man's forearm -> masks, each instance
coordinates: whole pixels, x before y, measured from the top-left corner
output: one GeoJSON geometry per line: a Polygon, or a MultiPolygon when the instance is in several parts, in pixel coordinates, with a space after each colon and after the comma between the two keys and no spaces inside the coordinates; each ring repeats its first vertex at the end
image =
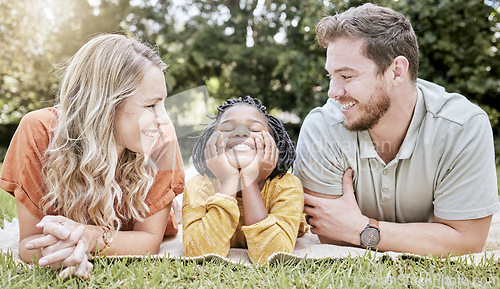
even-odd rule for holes
{"type": "Polygon", "coordinates": [[[390,251],[414,253],[421,255],[426,255],[430,254],[438,256],[445,256],[450,253],[452,255],[459,255],[480,252],[483,248],[487,237],[492,216],[474,220],[450,221],[442,220],[432,223],[410,223],[404,224],[385,222],[380,222],[381,234],[381,240],[377,248],[382,251],[390,251]]]}
{"type": "MultiPolygon", "coordinates": [[[[436,256],[457,255],[480,252],[483,249],[487,236],[492,216],[474,220],[452,221],[442,220],[432,223],[406,223],[380,222],[380,226],[381,238],[379,244],[375,247],[380,251],[389,251],[411,253],[422,255],[426,255],[431,254],[436,256]]],[[[319,236],[322,243],[327,243],[339,245],[344,245],[344,242],[323,236],[319,236]]],[[[359,241],[352,245],[360,246],[359,241]]]]}

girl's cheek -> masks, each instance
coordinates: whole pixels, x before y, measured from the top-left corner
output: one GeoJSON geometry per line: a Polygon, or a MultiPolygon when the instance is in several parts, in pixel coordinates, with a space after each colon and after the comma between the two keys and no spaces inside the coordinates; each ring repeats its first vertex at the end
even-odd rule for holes
{"type": "MultiPolygon", "coordinates": [[[[256,142],[256,140],[257,138],[260,139],[261,142],[264,146],[264,136],[262,132],[253,132],[251,133],[251,137],[252,137],[254,141],[256,142]]],[[[255,143],[255,145],[257,144],[255,143]]]]}
{"type": "Polygon", "coordinates": [[[260,132],[251,132],[250,135],[250,137],[254,139],[255,140],[257,138],[262,138],[262,133],[260,132]]]}

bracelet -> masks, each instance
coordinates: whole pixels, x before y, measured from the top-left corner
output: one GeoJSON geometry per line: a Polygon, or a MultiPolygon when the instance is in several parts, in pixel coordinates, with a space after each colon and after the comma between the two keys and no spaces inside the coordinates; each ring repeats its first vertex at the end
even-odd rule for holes
{"type": "Polygon", "coordinates": [[[96,254],[100,255],[103,255],[108,251],[111,246],[112,241],[113,243],[113,238],[112,233],[110,228],[103,226],[98,226],[103,229],[103,233],[102,238],[105,245],[102,250],[101,250],[96,254]]]}

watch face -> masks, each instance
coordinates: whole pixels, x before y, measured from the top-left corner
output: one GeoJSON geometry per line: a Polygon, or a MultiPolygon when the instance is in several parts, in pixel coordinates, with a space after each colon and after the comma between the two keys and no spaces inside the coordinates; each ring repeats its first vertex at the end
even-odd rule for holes
{"type": "Polygon", "coordinates": [[[113,242],[113,238],[111,230],[109,230],[105,232],[105,238],[107,242],[107,243],[111,243],[113,242]]]}
{"type": "Polygon", "coordinates": [[[380,234],[379,230],[376,229],[371,227],[367,227],[362,232],[360,238],[361,236],[361,244],[367,247],[374,247],[379,243],[380,239],[380,234]]]}

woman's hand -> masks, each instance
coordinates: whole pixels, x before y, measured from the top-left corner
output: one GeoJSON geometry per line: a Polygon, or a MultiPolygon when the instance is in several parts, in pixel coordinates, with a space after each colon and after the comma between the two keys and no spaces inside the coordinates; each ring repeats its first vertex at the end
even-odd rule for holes
{"type": "Polygon", "coordinates": [[[62,216],[45,216],[36,226],[42,229],[43,233],[42,237],[32,240],[26,244],[26,248],[30,250],[37,249],[41,250],[42,257],[38,261],[39,266],[49,266],[51,269],[56,270],[62,267],[77,267],[83,264],[82,268],[65,270],[65,272],[77,272],[78,275],[88,271],[87,256],[97,244],[95,232],[90,229],[91,226],[86,226],[62,216]]]}
{"type": "Polygon", "coordinates": [[[242,181],[242,186],[248,186],[255,182],[258,183],[265,180],[272,172],[275,168],[278,160],[279,152],[277,148],[273,138],[269,132],[264,131],[258,135],[258,133],[252,134],[255,141],[257,150],[256,155],[252,162],[247,166],[241,169],[240,173],[242,181]]]}
{"type": "Polygon", "coordinates": [[[214,175],[220,180],[223,185],[227,180],[239,181],[239,170],[235,167],[230,164],[226,156],[225,151],[228,140],[227,138],[223,138],[221,131],[216,131],[212,135],[207,142],[205,150],[205,159],[207,166],[214,175]]]}
{"type": "Polygon", "coordinates": [[[74,266],[69,266],[64,269],[58,274],[59,278],[64,279],[65,279],[72,275],[86,279],[89,279],[90,275],[91,272],[93,268],[93,264],[89,262],[87,258],[84,258],[81,263],[78,264],[74,266]]]}

